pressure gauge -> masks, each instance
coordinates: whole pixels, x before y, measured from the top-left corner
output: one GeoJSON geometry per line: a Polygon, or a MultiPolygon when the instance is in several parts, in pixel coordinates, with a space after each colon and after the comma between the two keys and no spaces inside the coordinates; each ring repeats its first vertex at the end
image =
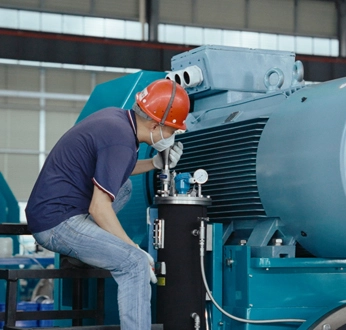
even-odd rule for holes
{"type": "Polygon", "coordinates": [[[208,173],[203,169],[199,169],[195,171],[193,177],[195,179],[196,183],[200,184],[204,184],[208,179],[208,173]]]}

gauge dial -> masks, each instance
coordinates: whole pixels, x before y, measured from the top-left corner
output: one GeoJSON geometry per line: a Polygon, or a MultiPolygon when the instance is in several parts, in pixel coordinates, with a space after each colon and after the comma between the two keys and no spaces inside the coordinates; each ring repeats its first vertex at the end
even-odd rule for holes
{"type": "Polygon", "coordinates": [[[208,173],[203,169],[199,169],[195,171],[193,177],[198,184],[204,184],[208,179],[208,173]]]}

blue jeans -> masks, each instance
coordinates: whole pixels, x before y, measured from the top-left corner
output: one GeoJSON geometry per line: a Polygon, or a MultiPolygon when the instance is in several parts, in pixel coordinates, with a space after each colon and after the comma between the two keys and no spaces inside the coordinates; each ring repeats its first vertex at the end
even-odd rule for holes
{"type": "MultiPolygon", "coordinates": [[[[109,270],[118,285],[118,300],[120,321],[122,330],[147,330],[151,329],[151,311],[150,306],[151,292],[149,266],[147,256],[140,250],[126,243],[115,236],[100,228],[88,214],[81,214],[70,218],[53,228],[33,235],[38,244],[49,250],[76,258],[87,264],[100,268],[109,270]]],[[[113,206],[114,210],[119,211],[129,198],[132,189],[127,181],[119,192],[113,206]]]]}

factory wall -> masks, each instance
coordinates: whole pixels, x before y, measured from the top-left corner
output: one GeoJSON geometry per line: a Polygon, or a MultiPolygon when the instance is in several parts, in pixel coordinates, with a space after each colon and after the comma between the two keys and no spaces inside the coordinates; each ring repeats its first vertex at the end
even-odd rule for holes
{"type": "MultiPolygon", "coordinates": [[[[246,30],[261,32],[330,37],[337,37],[337,14],[335,1],[310,0],[214,0],[159,0],[159,23],[163,23],[194,26],[246,30]]],[[[0,7],[17,8],[92,16],[125,19],[138,21],[140,13],[140,0],[76,0],[72,1],[66,0],[29,0],[25,1],[15,0],[0,0],[0,7]]]]}
{"type": "Polygon", "coordinates": [[[123,74],[114,72],[97,72],[56,68],[33,67],[20,65],[0,64],[0,169],[16,197],[20,201],[26,201],[29,195],[45,157],[63,133],[74,124],[94,85],[119,77],[123,74]]]}

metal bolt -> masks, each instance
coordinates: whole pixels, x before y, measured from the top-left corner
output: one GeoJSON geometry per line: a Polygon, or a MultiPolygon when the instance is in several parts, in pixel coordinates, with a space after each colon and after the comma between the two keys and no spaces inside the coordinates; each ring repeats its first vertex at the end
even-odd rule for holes
{"type": "Polygon", "coordinates": [[[329,325],[331,324],[325,324],[324,326],[323,324],[322,330],[332,330],[331,326],[329,325]]]}
{"type": "Polygon", "coordinates": [[[198,229],[194,229],[192,232],[192,235],[197,237],[199,234],[199,230],[198,229]]]}
{"type": "Polygon", "coordinates": [[[281,246],[283,244],[283,240],[281,239],[275,238],[277,239],[273,239],[273,242],[275,246],[281,246]]]}
{"type": "Polygon", "coordinates": [[[224,324],[221,320],[218,324],[219,326],[223,326],[224,324]]]}
{"type": "Polygon", "coordinates": [[[229,258],[227,258],[226,261],[226,265],[230,267],[231,267],[234,262],[235,261],[229,258]]]}
{"type": "Polygon", "coordinates": [[[249,304],[249,307],[253,307],[253,304],[249,304]]]}
{"type": "Polygon", "coordinates": [[[245,244],[246,246],[247,242],[245,239],[241,239],[243,240],[240,240],[240,245],[244,246],[245,244]]]}

